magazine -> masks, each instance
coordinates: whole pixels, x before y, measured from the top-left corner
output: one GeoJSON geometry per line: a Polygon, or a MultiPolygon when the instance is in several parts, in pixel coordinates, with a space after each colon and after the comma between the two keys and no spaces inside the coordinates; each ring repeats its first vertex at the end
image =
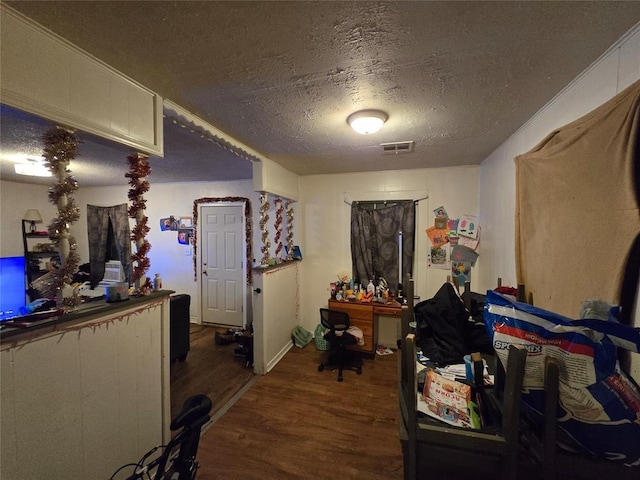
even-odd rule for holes
{"type": "Polygon", "coordinates": [[[471,387],[463,383],[444,377],[433,370],[429,369],[426,376],[424,389],[421,395],[418,395],[417,404],[417,409],[422,412],[432,417],[445,422],[450,425],[466,428],[479,428],[478,422],[474,421],[470,416],[469,405],[471,401],[471,387]]]}

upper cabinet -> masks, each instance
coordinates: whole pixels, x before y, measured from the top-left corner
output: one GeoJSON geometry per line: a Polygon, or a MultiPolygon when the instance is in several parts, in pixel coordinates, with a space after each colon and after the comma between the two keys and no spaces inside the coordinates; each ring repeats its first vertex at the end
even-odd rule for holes
{"type": "Polygon", "coordinates": [[[158,95],[3,4],[0,4],[0,57],[2,61],[0,72],[0,102],[57,122],[64,126],[80,129],[129,146],[140,152],[163,156],[162,113],[162,99],[158,95]]]}

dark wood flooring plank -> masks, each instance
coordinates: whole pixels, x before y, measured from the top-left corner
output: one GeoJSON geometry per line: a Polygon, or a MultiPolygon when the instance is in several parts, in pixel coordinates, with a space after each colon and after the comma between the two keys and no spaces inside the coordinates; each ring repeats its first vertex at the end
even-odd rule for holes
{"type": "Polygon", "coordinates": [[[259,378],[254,384],[201,438],[198,456],[201,467],[198,473],[198,480],[237,479],[249,480],[282,479],[355,479],[380,480],[401,479],[403,475],[401,446],[398,435],[397,370],[397,355],[379,356],[374,359],[365,359],[362,376],[345,370],[343,383],[337,382],[337,372],[316,370],[322,354],[311,344],[303,349],[292,348],[268,375],[259,378]]]}
{"type": "Polygon", "coordinates": [[[234,349],[237,343],[219,345],[215,343],[215,331],[226,332],[226,329],[192,324],[190,328],[190,350],[184,362],[175,362],[170,366],[171,414],[172,419],[180,410],[185,400],[192,395],[204,393],[210,397],[213,404],[212,415],[221,408],[253,378],[253,369],[245,366],[245,357],[234,357],[234,349]]]}

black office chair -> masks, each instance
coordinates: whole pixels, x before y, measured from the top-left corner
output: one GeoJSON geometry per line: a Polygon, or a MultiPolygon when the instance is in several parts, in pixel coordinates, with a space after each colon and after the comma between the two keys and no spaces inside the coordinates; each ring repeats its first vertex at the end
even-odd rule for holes
{"type": "Polygon", "coordinates": [[[348,313],[340,311],[321,308],[320,313],[322,326],[330,330],[323,336],[329,343],[331,347],[327,361],[321,363],[318,367],[318,371],[323,372],[324,368],[339,369],[337,381],[343,381],[343,369],[354,370],[359,376],[362,372],[362,360],[346,347],[357,344],[357,339],[352,335],[346,332],[350,325],[348,313]]]}

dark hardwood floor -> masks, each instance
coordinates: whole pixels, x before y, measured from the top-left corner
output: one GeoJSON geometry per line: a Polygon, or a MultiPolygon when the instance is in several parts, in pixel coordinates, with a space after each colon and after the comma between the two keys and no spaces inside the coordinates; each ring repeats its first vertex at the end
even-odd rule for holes
{"type": "Polygon", "coordinates": [[[203,433],[197,455],[201,466],[197,476],[198,480],[230,479],[255,480],[306,479],[350,479],[385,480],[403,478],[402,454],[398,435],[397,354],[365,359],[362,376],[352,371],[345,371],[343,383],[337,382],[337,372],[317,370],[321,355],[312,342],[303,349],[292,348],[266,376],[260,376],[238,401],[203,433]]]}
{"type": "MultiPolygon", "coordinates": [[[[245,358],[234,356],[234,349],[238,344],[219,345],[214,342],[216,327],[191,324],[190,329],[190,350],[184,362],[174,362],[170,368],[170,381],[171,415],[172,419],[180,410],[185,400],[191,395],[204,393],[210,397],[213,403],[212,416],[219,410],[254,377],[253,368],[245,366],[245,358]]],[[[227,328],[216,328],[221,332],[226,332],[227,328]]]]}

